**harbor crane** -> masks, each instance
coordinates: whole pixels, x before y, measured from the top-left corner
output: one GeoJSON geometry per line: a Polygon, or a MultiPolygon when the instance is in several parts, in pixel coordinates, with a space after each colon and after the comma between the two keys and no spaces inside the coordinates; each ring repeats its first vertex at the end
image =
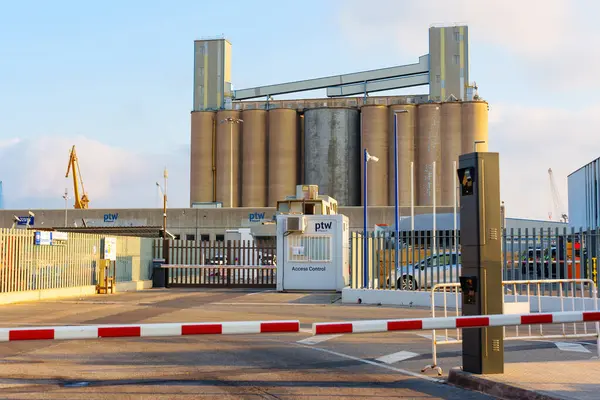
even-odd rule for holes
{"type": "MultiPolygon", "coordinates": [[[[560,215],[560,221],[564,222],[568,222],[568,218],[567,214],[563,212],[564,208],[562,203],[560,199],[559,193],[555,182],[553,172],[551,168],[549,168],[548,171],[550,183],[550,186],[552,197],[554,209],[553,211],[556,212],[556,215],[560,215]]],[[[549,218],[551,221],[553,215],[552,210],[549,214],[549,218]]]]}
{"type": "Polygon", "coordinates": [[[89,200],[85,191],[76,153],[75,146],[74,144],[70,152],[70,156],[67,171],[65,177],[68,178],[70,172],[72,172],[74,189],[74,201],[75,199],[74,208],[77,209],[88,209],[89,200]],[[79,188],[79,182],[81,185],[81,191],[82,195],[80,197],[79,188]]]}

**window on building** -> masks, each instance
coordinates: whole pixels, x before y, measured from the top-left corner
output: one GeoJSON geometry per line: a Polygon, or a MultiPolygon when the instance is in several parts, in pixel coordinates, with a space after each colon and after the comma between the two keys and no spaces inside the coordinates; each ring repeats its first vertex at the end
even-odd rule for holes
{"type": "Polygon", "coordinates": [[[307,215],[314,215],[315,211],[315,205],[313,204],[305,204],[304,207],[304,214],[307,215]]]}
{"type": "Polygon", "coordinates": [[[181,240],[181,235],[179,234],[175,234],[174,236],[174,240],[181,240]]]}
{"type": "Polygon", "coordinates": [[[202,242],[206,242],[210,241],[210,235],[206,234],[202,234],[200,239],[202,242]]]}
{"type": "Polygon", "coordinates": [[[454,55],[453,58],[453,63],[457,65],[459,64],[460,60],[460,56],[458,55],[454,55]]]}
{"type": "Polygon", "coordinates": [[[216,237],[216,241],[220,242],[224,242],[224,235],[222,234],[217,234],[216,237]]]}
{"type": "Polygon", "coordinates": [[[194,241],[195,239],[195,235],[193,234],[186,234],[186,240],[190,241],[194,241]]]}

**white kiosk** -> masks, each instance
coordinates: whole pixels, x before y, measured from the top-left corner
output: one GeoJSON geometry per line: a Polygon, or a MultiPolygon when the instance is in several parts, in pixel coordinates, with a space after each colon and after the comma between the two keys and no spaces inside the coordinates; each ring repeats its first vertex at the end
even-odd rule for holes
{"type": "Polygon", "coordinates": [[[296,290],[331,290],[340,291],[349,284],[350,277],[349,258],[349,225],[347,216],[335,213],[337,209],[337,202],[328,196],[306,195],[308,191],[315,192],[312,186],[297,186],[297,197],[278,202],[278,209],[279,213],[276,217],[277,241],[277,291],[296,290]],[[327,214],[310,214],[300,213],[294,210],[296,205],[312,212],[326,210],[327,214]]]}

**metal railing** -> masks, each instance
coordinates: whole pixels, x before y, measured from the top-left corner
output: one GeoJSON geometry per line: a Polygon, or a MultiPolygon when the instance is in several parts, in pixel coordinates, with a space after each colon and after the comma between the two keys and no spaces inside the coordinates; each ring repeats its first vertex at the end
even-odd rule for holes
{"type": "MultiPolygon", "coordinates": [[[[529,281],[515,280],[502,282],[504,297],[504,314],[522,314],[550,312],[579,311],[598,311],[597,286],[591,279],[561,279],[559,280],[533,280],[529,281]],[[543,287],[548,287],[553,290],[545,291],[543,287]]],[[[529,325],[524,328],[514,327],[511,335],[504,327],[504,341],[519,340],[567,339],[593,337],[599,340],[600,328],[598,321],[590,323],[564,323],[544,328],[542,324],[536,325],[529,325]],[[591,330],[588,324],[593,324],[591,330]]],[[[460,283],[435,284],[430,292],[431,298],[431,318],[461,316],[460,283]],[[436,294],[442,298],[441,310],[436,310],[436,294]]],[[[432,330],[432,364],[425,366],[421,372],[431,369],[437,370],[439,376],[443,370],[438,365],[437,354],[437,346],[448,344],[462,344],[461,329],[444,329],[442,335],[438,336],[436,330],[432,330]]],[[[600,358],[600,347],[597,354],[600,358]]]]}
{"type": "MultiPolygon", "coordinates": [[[[363,258],[364,246],[362,232],[352,232],[350,240],[351,288],[418,290],[430,290],[435,284],[457,282],[461,272],[460,230],[400,231],[400,247],[397,269],[395,258],[395,241],[393,232],[367,232],[367,243],[368,261],[366,277],[363,258]]],[[[597,228],[584,230],[566,229],[511,229],[503,229],[502,240],[502,264],[504,280],[591,279],[597,284],[597,258],[600,251],[600,234],[597,228]]]]}

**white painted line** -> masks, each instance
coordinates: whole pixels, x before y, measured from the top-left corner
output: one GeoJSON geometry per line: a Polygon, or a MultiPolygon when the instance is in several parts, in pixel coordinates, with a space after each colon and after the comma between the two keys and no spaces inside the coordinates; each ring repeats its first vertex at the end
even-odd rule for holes
{"type": "Polygon", "coordinates": [[[299,332],[312,334],[313,330],[312,332],[312,329],[301,328],[300,327],[299,332]]]}
{"type": "Polygon", "coordinates": [[[422,324],[423,329],[442,329],[446,328],[450,329],[451,328],[456,329],[456,317],[444,317],[440,318],[430,318],[422,319],[423,323],[422,324]]]}
{"type": "Polygon", "coordinates": [[[9,329],[0,329],[0,342],[5,342],[9,340],[9,329]]]}
{"type": "Polygon", "coordinates": [[[571,312],[573,313],[560,315],[561,314],[554,314],[553,317],[553,322],[558,323],[563,323],[574,322],[583,321],[583,312],[571,312]]]}
{"type": "Polygon", "coordinates": [[[150,336],[178,336],[182,335],[182,324],[178,323],[174,323],[170,324],[147,324],[141,325],[141,337],[150,336]]]}
{"type": "Polygon", "coordinates": [[[250,322],[240,322],[222,323],[222,334],[251,333],[261,333],[261,322],[248,321],[250,322]]]}
{"type": "Polygon", "coordinates": [[[490,321],[489,326],[502,326],[506,324],[519,325],[521,325],[521,317],[520,315],[512,314],[505,314],[500,317],[496,318],[490,318],[490,321]]]}
{"type": "MultiPolygon", "coordinates": [[[[459,342],[456,338],[449,335],[448,337],[441,335],[436,335],[436,342],[459,342]]],[[[432,340],[432,334],[418,334],[416,335],[425,338],[429,340],[432,340]]]]}
{"type": "Polygon", "coordinates": [[[241,302],[214,302],[209,304],[212,305],[235,306],[283,306],[309,307],[307,306],[314,307],[325,307],[331,304],[314,304],[296,303],[274,302],[270,303],[270,302],[255,303],[245,302],[239,301],[241,302]]]}
{"type": "Polygon", "coordinates": [[[374,332],[387,332],[387,321],[383,320],[368,320],[366,321],[357,321],[353,322],[352,326],[353,330],[353,333],[374,332]]]}
{"type": "Polygon", "coordinates": [[[559,350],[564,351],[576,352],[585,353],[591,353],[589,350],[580,344],[576,343],[560,342],[555,342],[555,344],[558,348],[559,350]]]}
{"type": "Polygon", "coordinates": [[[437,383],[442,383],[446,382],[442,379],[438,379],[410,371],[398,368],[385,364],[379,363],[374,361],[362,359],[345,354],[318,347],[313,347],[300,344],[295,345],[302,347],[338,356],[344,358],[349,359],[371,365],[390,370],[406,375],[437,383]]]}
{"type": "Polygon", "coordinates": [[[301,340],[297,341],[297,343],[311,345],[317,344],[322,342],[342,336],[344,336],[341,334],[338,334],[334,335],[320,335],[311,337],[301,340]]]}
{"type": "Polygon", "coordinates": [[[401,351],[399,352],[390,354],[380,357],[376,359],[377,361],[382,362],[386,364],[391,364],[419,356],[419,355],[420,354],[407,351],[401,351]]]}
{"type": "Polygon", "coordinates": [[[65,339],[94,339],[98,338],[98,326],[67,326],[65,327],[58,327],[54,328],[54,340],[65,339]]]}

